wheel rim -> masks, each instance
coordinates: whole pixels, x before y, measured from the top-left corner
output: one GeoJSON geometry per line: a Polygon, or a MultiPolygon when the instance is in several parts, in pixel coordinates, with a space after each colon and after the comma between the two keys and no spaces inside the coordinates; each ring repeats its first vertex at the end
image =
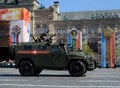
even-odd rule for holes
{"type": "Polygon", "coordinates": [[[19,68],[19,73],[20,71],[21,75],[26,76],[30,76],[34,74],[32,73],[34,73],[32,64],[28,63],[30,64],[26,63],[22,63],[19,68]]]}
{"type": "Polygon", "coordinates": [[[73,73],[79,73],[77,72],[81,71],[80,66],[75,64],[74,64],[72,69],[73,73]]]}
{"type": "Polygon", "coordinates": [[[74,76],[80,76],[84,74],[85,70],[84,64],[82,62],[76,61],[74,62],[72,62],[69,67],[68,69],[71,75],[74,76]]]}

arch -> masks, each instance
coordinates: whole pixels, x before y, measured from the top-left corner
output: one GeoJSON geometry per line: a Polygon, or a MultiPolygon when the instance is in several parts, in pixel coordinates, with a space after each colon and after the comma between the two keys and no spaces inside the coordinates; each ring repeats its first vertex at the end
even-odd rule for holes
{"type": "Polygon", "coordinates": [[[40,24],[36,24],[36,29],[35,27],[36,31],[35,29],[36,34],[39,34],[40,32],[40,24]]]}
{"type": "Polygon", "coordinates": [[[48,26],[47,24],[43,24],[42,27],[42,32],[45,33],[48,31],[49,31],[48,26]]]}

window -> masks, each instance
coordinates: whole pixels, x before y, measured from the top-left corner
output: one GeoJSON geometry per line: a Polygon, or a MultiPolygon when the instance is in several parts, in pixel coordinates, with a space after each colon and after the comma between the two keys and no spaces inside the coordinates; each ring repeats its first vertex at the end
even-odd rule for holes
{"type": "Polygon", "coordinates": [[[91,14],[91,19],[95,19],[95,18],[94,14],[91,14]]]}
{"type": "Polygon", "coordinates": [[[97,33],[97,28],[95,26],[93,29],[94,33],[97,33]]]}
{"type": "Polygon", "coordinates": [[[99,17],[98,13],[96,13],[96,19],[100,19],[100,15],[99,17]]]}
{"type": "Polygon", "coordinates": [[[42,31],[42,33],[46,33],[48,30],[48,28],[46,24],[43,24],[42,31]]]}
{"type": "Polygon", "coordinates": [[[60,34],[60,29],[57,29],[57,34],[60,34]]]}
{"type": "Polygon", "coordinates": [[[18,4],[18,0],[0,0],[0,4],[18,4]]]}
{"type": "Polygon", "coordinates": [[[91,33],[91,28],[88,28],[88,33],[91,33]]]}
{"type": "Polygon", "coordinates": [[[114,18],[118,18],[118,17],[117,13],[114,13],[114,18]]]}
{"type": "Polygon", "coordinates": [[[66,33],[66,30],[64,29],[62,29],[62,34],[66,33]]]}
{"type": "Polygon", "coordinates": [[[38,49],[41,50],[47,50],[47,46],[38,46],[38,49]]]}
{"type": "Polygon", "coordinates": [[[36,25],[36,34],[39,34],[40,32],[40,25],[38,25],[40,24],[36,25]]]}
{"type": "Polygon", "coordinates": [[[24,50],[32,50],[32,46],[30,45],[24,45],[24,50]]]}
{"type": "Polygon", "coordinates": [[[60,47],[56,46],[52,46],[52,52],[60,52],[60,47]]]}
{"type": "Polygon", "coordinates": [[[76,28],[80,31],[82,31],[82,29],[80,28],[76,28]]]}

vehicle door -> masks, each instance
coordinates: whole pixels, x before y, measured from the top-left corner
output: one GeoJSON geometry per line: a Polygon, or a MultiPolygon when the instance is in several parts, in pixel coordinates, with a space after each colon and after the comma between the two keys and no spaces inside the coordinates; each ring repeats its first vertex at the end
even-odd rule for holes
{"type": "Polygon", "coordinates": [[[36,55],[33,56],[36,58],[33,58],[37,60],[35,60],[38,66],[39,66],[39,65],[44,67],[45,66],[51,63],[49,58],[49,54],[50,50],[49,51],[49,46],[45,45],[44,45],[38,44],[40,45],[36,45],[35,49],[36,51],[36,55]]]}
{"type": "Polygon", "coordinates": [[[65,51],[63,47],[61,46],[55,45],[51,47],[50,56],[52,65],[51,63],[51,66],[56,67],[64,67],[65,66],[67,62],[65,61],[67,61],[65,51]]]}

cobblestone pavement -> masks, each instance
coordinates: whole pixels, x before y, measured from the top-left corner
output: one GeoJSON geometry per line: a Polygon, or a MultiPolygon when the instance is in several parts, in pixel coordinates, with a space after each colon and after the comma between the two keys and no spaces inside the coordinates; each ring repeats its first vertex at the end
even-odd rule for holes
{"type": "Polygon", "coordinates": [[[98,68],[93,71],[89,71],[82,77],[71,77],[67,71],[56,71],[46,70],[42,71],[42,72],[39,76],[31,77],[24,77],[20,76],[19,71],[13,68],[0,68],[0,88],[120,88],[120,68],[115,68],[117,69],[110,68],[108,69],[104,68],[98,69],[98,68]]]}

